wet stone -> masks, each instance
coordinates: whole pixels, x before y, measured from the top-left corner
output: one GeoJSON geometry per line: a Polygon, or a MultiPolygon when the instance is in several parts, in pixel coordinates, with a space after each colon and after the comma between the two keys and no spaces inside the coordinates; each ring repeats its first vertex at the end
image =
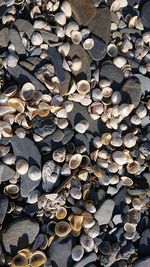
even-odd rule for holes
{"type": "Polygon", "coordinates": [[[0,163],[0,185],[2,181],[3,182],[7,181],[12,178],[14,177],[15,173],[15,171],[11,168],[5,164],[1,162],[0,163]]]}
{"type": "Polygon", "coordinates": [[[39,224],[36,222],[29,219],[17,219],[19,220],[15,220],[12,224],[11,223],[5,233],[3,233],[2,238],[4,247],[6,251],[7,252],[13,254],[17,252],[17,251],[21,249],[26,248],[33,243],[39,231],[39,224]]]}
{"type": "Polygon", "coordinates": [[[96,15],[89,24],[88,26],[91,32],[100,38],[105,41],[106,45],[109,41],[110,37],[110,29],[111,25],[110,16],[110,12],[108,7],[102,7],[104,8],[99,8],[97,9],[97,13],[96,15]]]}
{"type": "Polygon", "coordinates": [[[125,83],[122,88],[122,91],[127,93],[129,96],[132,103],[136,107],[137,107],[140,101],[142,92],[141,91],[141,85],[139,79],[135,78],[132,78],[128,79],[125,83]]]}
{"type": "Polygon", "coordinates": [[[49,135],[50,135],[55,131],[56,127],[55,123],[54,122],[54,117],[51,113],[51,115],[49,115],[45,118],[39,117],[41,116],[36,116],[33,120],[33,129],[36,134],[44,138],[48,136],[49,135]]]}
{"type": "Polygon", "coordinates": [[[65,77],[64,70],[62,66],[62,59],[60,55],[55,47],[49,47],[48,52],[50,60],[51,60],[55,70],[56,74],[58,77],[60,81],[60,82],[64,82],[65,81],[65,77]]]}
{"type": "Polygon", "coordinates": [[[96,261],[97,260],[97,256],[96,253],[92,252],[93,253],[89,253],[88,255],[84,257],[78,262],[73,266],[76,267],[82,267],[86,266],[90,263],[92,263],[96,261]]]}
{"type": "Polygon", "coordinates": [[[92,1],[93,0],[86,0],[82,1],[78,0],[69,0],[74,15],[77,21],[80,25],[87,26],[89,23],[93,18],[96,14],[96,9],[92,1]]]}
{"type": "Polygon", "coordinates": [[[5,27],[6,28],[1,29],[0,32],[0,48],[3,47],[1,48],[5,47],[5,49],[8,45],[9,41],[9,29],[5,27]]]}
{"type": "Polygon", "coordinates": [[[100,75],[109,79],[110,80],[118,82],[116,83],[121,83],[123,80],[123,74],[122,70],[118,68],[113,64],[109,61],[105,61],[107,62],[104,62],[101,68],[100,75]]]}
{"type": "Polygon", "coordinates": [[[95,36],[92,36],[92,37],[94,41],[94,47],[93,45],[92,49],[88,50],[88,51],[90,55],[93,60],[98,61],[104,58],[106,54],[106,45],[104,41],[100,39],[95,36]]]}
{"type": "Polygon", "coordinates": [[[150,257],[144,257],[146,258],[142,258],[138,260],[133,263],[133,267],[150,267],[150,257]]]}
{"type": "Polygon", "coordinates": [[[18,19],[12,24],[15,25],[17,27],[18,31],[22,31],[27,34],[28,38],[30,39],[31,36],[34,31],[34,29],[32,25],[29,21],[22,19],[18,19]]]}
{"type": "Polygon", "coordinates": [[[144,3],[141,9],[141,17],[143,24],[146,29],[150,29],[150,22],[149,17],[150,5],[150,1],[146,1],[148,2],[144,3]]]}
{"type": "Polygon", "coordinates": [[[149,256],[149,252],[150,236],[150,228],[146,229],[144,231],[140,236],[139,247],[139,254],[143,256],[149,256]]]}
{"type": "Polygon", "coordinates": [[[113,210],[114,210],[115,202],[111,199],[107,199],[107,201],[106,199],[98,209],[94,215],[94,217],[98,222],[99,226],[100,225],[108,224],[112,216],[113,210]]]}
{"type": "Polygon", "coordinates": [[[1,193],[0,196],[0,225],[2,225],[5,218],[8,206],[8,199],[6,195],[5,197],[5,195],[1,193]]]}
{"type": "Polygon", "coordinates": [[[16,52],[18,55],[24,55],[26,52],[20,36],[18,32],[16,32],[18,31],[14,29],[10,29],[10,42],[14,44],[16,52]]]}

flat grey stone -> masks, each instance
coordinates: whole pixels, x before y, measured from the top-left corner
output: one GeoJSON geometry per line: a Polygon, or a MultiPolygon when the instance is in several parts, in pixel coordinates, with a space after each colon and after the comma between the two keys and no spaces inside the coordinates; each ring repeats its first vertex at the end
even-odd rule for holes
{"type": "Polygon", "coordinates": [[[92,38],[94,41],[94,47],[93,45],[92,49],[88,50],[88,52],[93,60],[98,61],[104,58],[106,54],[106,46],[105,42],[101,39],[96,37],[97,36],[92,36],[92,38]]]}
{"type": "Polygon", "coordinates": [[[2,225],[5,218],[8,206],[8,197],[2,193],[0,195],[0,225],[2,225]]]}
{"type": "Polygon", "coordinates": [[[0,48],[3,47],[7,47],[9,42],[9,29],[6,27],[0,30],[0,48]]]}
{"type": "Polygon", "coordinates": [[[60,81],[60,82],[64,82],[65,80],[65,75],[64,70],[62,66],[62,59],[58,51],[55,47],[49,47],[48,51],[49,57],[51,60],[55,70],[56,74],[58,77],[60,81]]]}
{"type": "Polygon", "coordinates": [[[57,41],[58,43],[58,36],[55,34],[48,31],[40,30],[41,33],[44,40],[48,45],[52,42],[56,43],[57,41]]]}
{"type": "Polygon", "coordinates": [[[97,256],[96,253],[92,252],[93,253],[90,253],[86,256],[84,257],[78,262],[73,265],[73,267],[84,267],[88,265],[90,263],[92,263],[96,261],[97,260],[97,256]]]}
{"type": "Polygon", "coordinates": [[[109,61],[105,61],[107,62],[104,62],[102,66],[100,71],[100,75],[109,79],[110,80],[118,82],[116,83],[121,83],[123,80],[123,73],[121,69],[117,68],[114,64],[109,61]]]}
{"type": "Polygon", "coordinates": [[[18,55],[25,55],[26,51],[25,52],[25,48],[23,44],[20,36],[17,30],[15,29],[10,29],[10,42],[14,44],[15,48],[15,52],[16,51],[18,55]]]}
{"type": "Polygon", "coordinates": [[[36,222],[29,219],[17,219],[11,224],[9,226],[5,233],[2,234],[2,238],[4,247],[6,251],[7,252],[13,254],[17,252],[21,249],[26,248],[33,243],[39,231],[39,224],[36,222]]]}
{"type": "Polygon", "coordinates": [[[26,35],[27,33],[28,38],[30,39],[33,32],[35,31],[31,23],[27,20],[21,19],[20,18],[16,20],[13,24],[14,25],[17,27],[18,31],[23,31],[26,35]]]}
{"type": "Polygon", "coordinates": [[[139,249],[138,251],[140,255],[145,256],[149,256],[150,254],[150,246],[149,248],[150,242],[150,228],[146,228],[148,229],[145,229],[143,233],[141,235],[139,243],[139,249]]]}
{"type": "Polygon", "coordinates": [[[94,217],[97,221],[99,225],[103,225],[108,224],[112,216],[113,211],[115,206],[115,202],[111,199],[107,199],[107,201],[106,199],[98,209],[94,215],[94,217]]]}
{"type": "Polygon", "coordinates": [[[15,171],[11,168],[5,164],[1,162],[0,163],[0,185],[2,181],[3,182],[7,181],[12,178],[14,177],[15,173],[15,171]]]}
{"type": "Polygon", "coordinates": [[[139,74],[134,74],[134,76],[136,76],[140,81],[142,88],[141,87],[142,93],[143,94],[147,93],[145,92],[150,92],[150,78],[143,76],[145,75],[139,74]]]}
{"type": "Polygon", "coordinates": [[[149,16],[150,12],[149,14],[150,10],[150,1],[146,1],[148,2],[144,3],[141,9],[141,17],[143,24],[146,29],[150,29],[150,23],[149,16]]]}
{"type": "Polygon", "coordinates": [[[22,85],[24,85],[24,83],[29,82],[33,83],[37,91],[38,90],[39,90],[43,92],[47,92],[47,88],[33,75],[31,74],[25,69],[19,65],[16,65],[18,66],[11,68],[12,67],[8,67],[8,71],[16,81],[22,85]]]}
{"type": "Polygon", "coordinates": [[[146,258],[142,258],[138,260],[133,263],[133,267],[150,267],[150,257],[144,257],[146,258]]]}
{"type": "Polygon", "coordinates": [[[33,71],[35,70],[35,67],[36,69],[41,62],[41,58],[40,58],[36,56],[33,57],[33,56],[30,57],[29,57],[25,60],[27,61],[20,61],[19,64],[23,67],[24,67],[28,70],[32,72],[33,71]]]}
{"type": "Polygon", "coordinates": [[[137,107],[140,101],[142,93],[141,86],[141,84],[138,78],[134,77],[133,77],[129,79],[125,82],[125,83],[122,88],[122,91],[127,93],[129,97],[130,100],[135,107],[137,107]]]}

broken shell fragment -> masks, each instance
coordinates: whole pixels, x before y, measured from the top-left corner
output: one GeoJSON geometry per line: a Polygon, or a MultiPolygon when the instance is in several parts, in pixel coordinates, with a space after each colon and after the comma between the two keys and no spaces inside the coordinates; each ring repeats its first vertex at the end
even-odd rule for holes
{"type": "Polygon", "coordinates": [[[70,158],[69,165],[70,169],[77,169],[75,168],[79,167],[79,165],[80,165],[82,160],[82,156],[80,154],[76,154],[74,155],[70,158]]]}
{"type": "Polygon", "coordinates": [[[71,227],[70,227],[69,223],[68,223],[64,221],[59,221],[61,222],[56,223],[55,230],[55,234],[60,237],[64,237],[68,235],[71,231],[71,227]]]}

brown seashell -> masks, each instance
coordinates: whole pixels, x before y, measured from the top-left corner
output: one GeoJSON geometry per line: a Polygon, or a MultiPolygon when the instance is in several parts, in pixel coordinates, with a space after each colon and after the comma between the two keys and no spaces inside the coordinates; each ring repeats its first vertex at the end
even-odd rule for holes
{"type": "Polygon", "coordinates": [[[140,169],[140,165],[138,161],[134,161],[130,162],[127,166],[127,170],[130,174],[134,174],[138,173],[138,172],[140,169]]]}
{"type": "Polygon", "coordinates": [[[31,257],[32,253],[29,249],[21,249],[23,250],[19,250],[18,253],[19,254],[24,256],[28,259],[31,257]]]}
{"type": "Polygon", "coordinates": [[[82,156],[81,167],[83,167],[84,168],[90,165],[91,161],[89,157],[90,156],[84,155],[82,156]]]}
{"type": "Polygon", "coordinates": [[[12,107],[8,106],[1,106],[0,109],[0,117],[1,117],[7,114],[11,113],[15,113],[16,111],[16,109],[12,107]]]}
{"type": "Polygon", "coordinates": [[[20,255],[17,255],[13,258],[10,266],[13,267],[28,267],[28,261],[25,255],[18,254],[20,255]]]}
{"type": "Polygon", "coordinates": [[[67,215],[67,211],[65,207],[60,207],[58,211],[56,213],[56,218],[60,220],[65,218],[67,215]]]}
{"type": "Polygon", "coordinates": [[[79,232],[81,230],[83,223],[83,216],[79,215],[72,215],[71,217],[70,224],[71,228],[76,232],[79,232]]]}
{"type": "Polygon", "coordinates": [[[136,230],[136,226],[134,224],[130,223],[125,223],[124,228],[125,231],[130,234],[130,233],[134,233],[136,230]]]}
{"type": "Polygon", "coordinates": [[[45,253],[41,252],[43,251],[38,251],[38,250],[34,252],[31,257],[29,261],[29,264],[33,267],[39,267],[44,264],[47,260],[45,253]]]}
{"type": "Polygon", "coordinates": [[[51,221],[47,224],[46,228],[46,232],[50,235],[52,236],[55,235],[55,230],[56,222],[52,221],[51,221]]]}
{"type": "Polygon", "coordinates": [[[87,94],[90,90],[90,86],[89,82],[85,80],[82,80],[78,82],[77,85],[77,91],[81,94],[87,94]]]}
{"type": "Polygon", "coordinates": [[[70,158],[69,165],[70,169],[77,169],[75,168],[79,167],[79,165],[80,165],[82,160],[82,156],[80,154],[76,154],[74,155],[70,158]]]}
{"type": "Polygon", "coordinates": [[[102,144],[105,145],[109,145],[112,138],[112,135],[109,133],[104,133],[104,135],[103,133],[101,138],[102,140],[102,144]]]}
{"type": "Polygon", "coordinates": [[[92,214],[91,214],[88,212],[84,211],[82,214],[83,218],[83,227],[87,229],[92,228],[94,226],[95,222],[95,220],[93,218],[92,214]]]}
{"type": "Polygon", "coordinates": [[[21,99],[17,98],[10,98],[8,101],[8,105],[12,107],[18,111],[18,112],[23,113],[25,109],[25,104],[21,99]]]}
{"type": "Polygon", "coordinates": [[[69,223],[68,223],[64,221],[59,221],[61,222],[56,223],[55,230],[55,234],[60,237],[64,237],[68,235],[71,231],[71,227],[70,227],[69,223]]]}
{"type": "Polygon", "coordinates": [[[50,110],[48,109],[46,110],[42,109],[44,110],[40,109],[36,109],[38,110],[36,111],[39,116],[42,117],[47,117],[49,114],[50,110]]]}

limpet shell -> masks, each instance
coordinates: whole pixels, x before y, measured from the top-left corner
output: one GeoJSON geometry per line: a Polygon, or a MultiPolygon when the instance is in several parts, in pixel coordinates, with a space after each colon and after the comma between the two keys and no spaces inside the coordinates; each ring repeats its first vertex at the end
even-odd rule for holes
{"type": "Polygon", "coordinates": [[[75,168],[79,167],[79,165],[80,165],[82,160],[82,156],[80,154],[76,154],[74,155],[70,158],[69,165],[70,169],[77,169],[75,168]]]}
{"type": "Polygon", "coordinates": [[[13,184],[10,184],[4,187],[4,193],[12,198],[16,198],[18,195],[19,191],[19,187],[18,186],[13,184]]]}
{"type": "Polygon", "coordinates": [[[140,165],[138,161],[134,161],[130,162],[127,166],[127,170],[130,174],[134,174],[138,173],[138,172],[140,169],[140,165]]]}
{"type": "Polygon", "coordinates": [[[111,87],[106,87],[102,89],[101,93],[104,98],[107,98],[111,96],[113,91],[111,87]]]}
{"type": "Polygon", "coordinates": [[[75,261],[80,261],[84,254],[84,249],[82,245],[76,245],[72,250],[72,259],[75,261]]]}
{"type": "Polygon", "coordinates": [[[10,98],[8,101],[8,105],[12,107],[18,111],[18,112],[23,113],[25,109],[25,104],[21,99],[17,98],[10,98]]]}
{"type": "Polygon", "coordinates": [[[19,174],[23,175],[27,173],[29,166],[27,161],[23,159],[21,159],[17,161],[16,164],[16,170],[19,174]]]}
{"type": "Polygon", "coordinates": [[[69,223],[68,223],[64,221],[59,221],[61,222],[56,223],[55,230],[55,234],[60,237],[64,237],[68,235],[71,231],[71,227],[70,227],[69,223]]]}
{"type": "Polygon", "coordinates": [[[81,230],[83,223],[83,216],[81,215],[71,215],[70,225],[71,227],[74,231],[79,232],[81,230]]]}
{"type": "Polygon", "coordinates": [[[20,94],[23,100],[31,100],[35,91],[35,88],[33,84],[29,82],[27,83],[26,83],[22,86],[20,94]]]}
{"type": "Polygon", "coordinates": [[[30,259],[29,260],[29,264],[33,267],[39,267],[44,264],[47,260],[45,253],[41,252],[43,251],[38,251],[38,250],[34,252],[33,253],[30,259]]]}
{"type": "Polygon", "coordinates": [[[19,254],[17,255],[13,258],[10,266],[13,267],[28,267],[28,260],[25,255],[19,254]]]}
{"type": "Polygon", "coordinates": [[[67,215],[67,211],[65,207],[60,207],[56,213],[56,218],[60,220],[65,218],[67,215]]]}
{"type": "Polygon", "coordinates": [[[73,30],[70,34],[71,39],[74,44],[79,44],[82,40],[82,36],[81,32],[77,31],[78,30],[73,30]]]}
{"type": "Polygon", "coordinates": [[[111,43],[107,46],[107,53],[109,56],[114,58],[117,57],[118,53],[118,49],[116,45],[111,43]]]}
{"type": "Polygon", "coordinates": [[[88,252],[92,251],[94,247],[94,242],[93,238],[89,236],[84,234],[84,235],[81,236],[80,241],[80,242],[84,249],[88,252]]]}
{"type": "Polygon", "coordinates": [[[78,31],[79,29],[79,25],[74,21],[69,22],[66,26],[65,30],[65,34],[69,37],[71,37],[71,32],[74,31],[78,31]]]}

